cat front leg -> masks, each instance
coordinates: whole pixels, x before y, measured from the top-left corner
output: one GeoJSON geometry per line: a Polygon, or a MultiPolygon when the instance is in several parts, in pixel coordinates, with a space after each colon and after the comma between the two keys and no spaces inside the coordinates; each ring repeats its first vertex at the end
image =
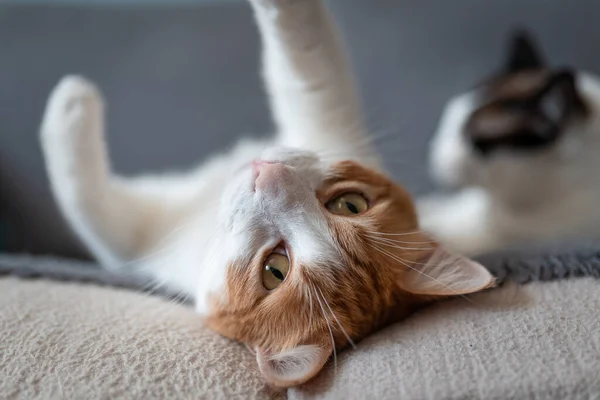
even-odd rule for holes
{"type": "Polygon", "coordinates": [[[134,234],[146,204],[111,175],[104,136],[103,103],[99,92],[92,83],[79,76],[69,76],[62,79],[50,95],[41,127],[41,144],[52,189],[59,207],[74,230],[98,260],[107,267],[117,267],[125,261],[134,257],[139,246],[139,235],[134,234]]]}
{"type": "Polygon", "coordinates": [[[280,143],[285,146],[308,149],[340,159],[353,158],[366,163],[378,163],[368,139],[350,67],[342,47],[337,38],[337,30],[320,0],[249,0],[253,7],[262,40],[263,54],[263,73],[274,119],[278,127],[280,143]]]}

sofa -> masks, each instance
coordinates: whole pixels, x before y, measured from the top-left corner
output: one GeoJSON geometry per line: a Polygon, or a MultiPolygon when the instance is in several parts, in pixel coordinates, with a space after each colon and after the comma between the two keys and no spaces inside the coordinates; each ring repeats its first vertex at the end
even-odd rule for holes
{"type": "MultiPolygon", "coordinates": [[[[116,281],[105,284],[39,279],[32,279],[32,273],[26,280],[12,275],[0,279],[0,396],[4,398],[37,399],[154,399],[364,399],[594,399],[600,397],[600,312],[600,294],[598,276],[521,285],[508,281],[500,288],[466,298],[439,303],[377,333],[358,343],[356,349],[343,351],[315,380],[287,391],[270,388],[261,378],[253,354],[242,345],[223,338],[204,327],[192,308],[173,299],[115,286],[116,281]]],[[[20,264],[52,269],[56,259],[27,256],[2,256],[0,266],[20,264]]],[[[60,265],[87,270],[94,266],[63,260],[60,265]]]]}
{"type": "MultiPolygon", "coordinates": [[[[253,356],[246,348],[207,331],[190,307],[165,293],[149,293],[135,282],[125,282],[100,270],[64,223],[51,197],[38,144],[37,131],[47,94],[62,75],[79,72],[98,82],[108,102],[108,139],[116,170],[124,174],[189,167],[212,152],[224,149],[241,135],[261,136],[272,129],[258,75],[258,38],[248,6],[241,1],[175,5],[52,5],[7,3],[0,6],[0,224],[0,398],[45,399],[67,398],[344,399],[373,397],[379,399],[600,399],[600,244],[582,240],[483,256],[481,260],[504,283],[498,288],[469,298],[441,302],[358,343],[357,349],[344,351],[314,381],[287,391],[271,389],[261,379],[253,356]]],[[[327,2],[341,27],[355,65],[368,122],[393,176],[417,196],[432,190],[426,167],[426,147],[445,101],[498,68],[507,34],[515,26],[527,26],[540,38],[550,61],[600,72],[600,59],[594,54],[600,35],[595,27],[600,3],[590,0],[569,2],[532,0],[454,1],[332,0],[327,2]]]]}

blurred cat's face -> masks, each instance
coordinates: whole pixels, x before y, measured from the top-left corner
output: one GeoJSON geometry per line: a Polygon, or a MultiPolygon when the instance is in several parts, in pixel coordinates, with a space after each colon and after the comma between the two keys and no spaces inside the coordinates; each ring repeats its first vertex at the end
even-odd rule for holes
{"type": "Polygon", "coordinates": [[[585,121],[587,111],[586,106],[579,93],[576,76],[568,70],[562,69],[556,70],[545,67],[529,39],[523,36],[517,36],[513,44],[509,59],[503,73],[471,92],[453,99],[447,107],[432,145],[431,160],[432,173],[440,183],[451,186],[478,185],[506,192],[527,192],[534,182],[538,183],[549,175],[553,175],[566,159],[571,141],[578,140],[571,132],[578,130],[585,121]]]}
{"type": "Polygon", "coordinates": [[[262,158],[246,165],[228,185],[221,203],[220,222],[223,227],[217,242],[223,259],[215,279],[214,289],[203,303],[202,310],[210,327],[224,335],[244,343],[256,351],[259,367],[270,383],[281,386],[297,385],[316,375],[335,349],[341,349],[388,323],[406,317],[416,306],[435,298],[477,291],[492,285],[492,278],[480,264],[450,254],[420,232],[411,199],[405,191],[382,174],[350,161],[325,163],[314,154],[283,149],[271,149],[263,154],[262,158]]]}

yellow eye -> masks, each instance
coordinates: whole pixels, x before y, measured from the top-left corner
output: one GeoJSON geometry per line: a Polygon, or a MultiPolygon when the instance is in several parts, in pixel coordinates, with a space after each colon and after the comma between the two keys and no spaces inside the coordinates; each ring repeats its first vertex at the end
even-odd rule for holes
{"type": "Polygon", "coordinates": [[[368,209],[368,203],[364,196],[360,194],[356,193],[347,193],[339,196],[329,201],[326,205],[327,209],[331,212],[335,214],[346,216],[358,215],[364,212],[368,209]]]}
{"type": "Polygon", "coordinates": [[[263,286],[268,290],[276,289],[285,279],[289,271],[289,261],[288,256],[277,253],[271,253],[268,257],[264,264],[264,268],[262,274],[262,278],[263,286]]]}

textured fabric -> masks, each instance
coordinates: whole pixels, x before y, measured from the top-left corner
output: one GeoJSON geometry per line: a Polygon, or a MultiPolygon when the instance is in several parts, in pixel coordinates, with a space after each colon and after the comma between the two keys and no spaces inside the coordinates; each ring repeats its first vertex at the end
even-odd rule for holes
{"type": "MultiPolygon", "coordinates": [[[[599,282],[590,278],[550,283],[536,283],[520,287],[510,285],[473,297],[471,302],[455,300],[433,306],[360,342],[356,350],[348,350],[338,355],[337,375],[331,365],[314,381],[287,394],[292,399],[451,399],[598,399],[600,394],[600,299],[599,282]]],[[[0,397],[31,399],[77,398],[95,399],[104,398],[178,398],[209,399],[232,398],[282,398],[284,394],[270,390],[262,384],[252,355],[243,347],[221,338],[204,328],[189,308],[118,289],[99,288],[90,285],[0,278],[0,397]]]]}
{"type": "Polygon", "coordinates": [[[359,343],[356,350],[349,350],[338,356],[337,375],[331,366],[315,380],[301,388],[290,390],[288,399],[361,399],[368,398],[382,400],[439,399],[550,399],[554,400],[575,399],[600,399],[600,282],[592,279],[577,279],[550,283],[538,283],[522,286],[509,286],[475,296],[470,303],[462,299],[438,304],[359,343]]]}
{"type": "Polygon", "coordinates": [[[132,289],[137,291],[172,299],[182,299],[179,294],[157,286],[153,280],[127,274],[115,273],[104,269],[95,263],[78,260],[55,257],[47,257],[27,255],[5,254],[0,253],[0,275],[10,275],[22,278],[43,278],[58,281],[65,281],[85,283],[93,283],[98,285],[132,289]]]}
{"type": "Polygon", "coordinates": [[[248,399],[265,399],[282,397],[262,383],[253,355],[242,346],[225,339],[203,327],[193,310],[153,297],[149,297],[122,290],[101,288],[82,284],[73,284],[0,278],[0,398],[7,399],[248,399]]]}
{"type": "Polygon", "coordinates": [[[548,281],[587,276],[588,277],[600,278],[600,242],[596,240],[580,239],[576,240],[560,241],[533,245],[523,245],[515,247],[478,257],[479,261],[496,277],[498,282],[508,281],[522,284],[534,281],[548,281]]]}

